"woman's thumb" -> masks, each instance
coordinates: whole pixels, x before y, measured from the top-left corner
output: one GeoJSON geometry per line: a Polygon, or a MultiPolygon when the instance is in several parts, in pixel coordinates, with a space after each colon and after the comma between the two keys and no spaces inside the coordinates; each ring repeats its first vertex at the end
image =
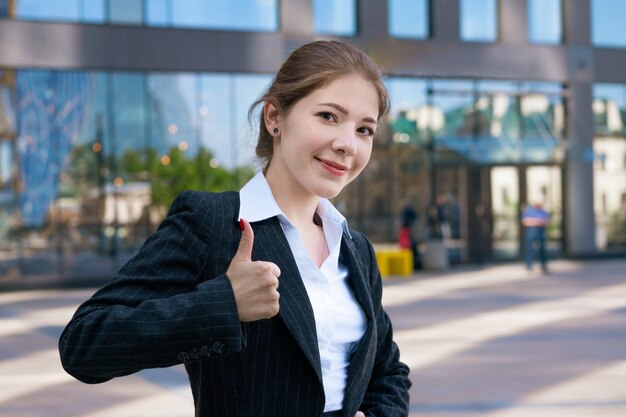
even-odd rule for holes
{"type": "Polygon", "coordinates": [[[243,261],[251,261],[252,251],[254,239],[254,233],[250,224],[244,219],[240,219],[239,223],[242,230],[241,238],[237,252],[233,258],[243,261]]]}

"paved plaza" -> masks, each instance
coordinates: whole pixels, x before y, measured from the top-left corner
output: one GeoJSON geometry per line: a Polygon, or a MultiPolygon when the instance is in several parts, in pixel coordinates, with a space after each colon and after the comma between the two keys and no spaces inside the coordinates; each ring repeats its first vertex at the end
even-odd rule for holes
{"type": "MultiPolygon", "coordinates": [[[[580,261],[552,261],[550,275],[526,271],[521,265],[513,264],[484,267],[465,267],[445,273],[419,273],[409,278],[390,278],[385,281],[384,303],[392,319],[403,359],[411,368],[411,416],[442,417],[626,417],[626,260],[580,261]]],[[[193,417],[192,399],[183,367],[145,371],[98,385],[86,385],[72,379],[61,369],[56,345],[60,333],[80,302],[88,298],[94,290],[43,290],[0,293],[0,417],[193,417]]]]}

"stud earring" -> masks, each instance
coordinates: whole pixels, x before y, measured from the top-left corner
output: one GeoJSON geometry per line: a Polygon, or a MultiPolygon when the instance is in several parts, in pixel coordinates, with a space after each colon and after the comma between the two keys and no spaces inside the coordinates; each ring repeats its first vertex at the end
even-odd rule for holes
{"type": "Polygon", "coordinates": [[[279,129],[275,127],[274,129],[273,127],[273,132],[274,134],[278,134],[279,130],[279,129]]]}

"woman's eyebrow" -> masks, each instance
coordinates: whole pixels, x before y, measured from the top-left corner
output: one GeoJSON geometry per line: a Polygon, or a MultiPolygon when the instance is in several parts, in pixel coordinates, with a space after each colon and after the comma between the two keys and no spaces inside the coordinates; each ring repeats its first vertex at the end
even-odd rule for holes
{"type": "MultiPolygon", "coordinates": [[[[328,102],[326,103],[320,103],[317,105],[324,106],[329,106],[336,109],[337,110],[345,115],[349,115],[349,111],[344,107],[336,103],[328,102]]],[[[378,124],[376,120],[376,119],[370,117],[366,117],[362,120],[365,122],[376,124],[378,124]]]]}

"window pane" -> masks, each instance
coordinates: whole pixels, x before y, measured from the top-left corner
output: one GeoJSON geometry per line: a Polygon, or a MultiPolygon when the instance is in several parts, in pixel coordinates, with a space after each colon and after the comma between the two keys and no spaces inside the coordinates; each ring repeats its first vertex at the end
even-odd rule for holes
{"type": "Polygon", "coordinates": [[[78,22],[99,23],[103,23],[105,19],[105,15],[104,0],[62,0],[53,2],[41,0],[16,0],[16,15],[18,19],[37,20],[44,20],[78,22]]]}
{"type": "MultiPolygon", "coordinates": [[[[236,144],[234,160],[237,166],[244,165],[250,165],[254,164],[256,158],[255,153],[255,149],[258,137],[258,116],[253,118],[253,125],[249,126],[247,114],[250,104],[258,98],[263,92],[271,81],[272,77],[268,75],[258,74],[249,75],[237,74],[234,79],[233,106],[234,104],[234,120],[235,126],[234,131],[236,144]]],[[[260,115],[260,106],[255,114],[260,115]]]]}
{"type": "MultiPolygon", "coordinates": [[[[212,28],[216,29],[233,30],[266,31],[276,31],[278,27],[278,19],[277,0],[243,0],[239,1],[219,0],[168,0],[168,10],[172,10],[171,25],[182,27],[212,28]]],[[[154,21],[148,24],[162,24],[154,21]]]]}
{"type": "Polygon", "coordinates": [[[593,103],[594,125],[595,135],[623,135],[626,131],[624,128],[624,122],[626,115],[626,93],[624,85],[618,84],[595,84],[593,88],[593,103]]]}
{"type": "Polygon", "coordinates": [[[610,135],[608,136],[595,136],[593,144],[595,159],[593,176],[594,180],[594,209],[596,220],[596,245],[599,250],[616,251],[623,251],[626,245],[626,137],[610,135]]]}
{"type": "Polygon", "coordinates": [[[0,18],[9,16],[8,15],[8,0],[0,0],[0,18]]]}
{"type": "Polygon", "coordinates": [[[389,21],[389,31],[391,35],[395,37],[424,39],[429,36],[429,0],[389,0],[389,11],[388,15],[389,21]]]}
{"type": "Polygon", "coordinates": [[[529,41],[533,43],[552,44],[557,44],[561,43],[562,37],[562,0],[528,0],[528,31],[529,41]]]}
{"type": "Polygon", "coordinates": [[[591,4],[592,6],[592,19],[591,23],[592,29],[592,43],[597,46],[616,47],[626,47],[626,31],[623,30],[623,22],[626,15],[626,2],[622,1],[606,0],[592,0],[591,4]]]}
{"type": "Polygon", "coordinates": [[[143,18],[142,0],[109,0],[109,20],[111,23],[126,24],[142,24],[143,18]]]}
{"type": "Polygon", "coordinates": [[[146,25],[163,26],[168,26],[171,22],[171,17],[168,8],[171,4],[169,0],[147,0],[145,4],[147,9],[146,12],[146,25]]]}
{"type": "Polygon", "coordinates": [[[317,33],[332,34],[337,35],[350,36],[356,34],[356,7],[355,0],[313,0],[314,30],[317,33]]]}
{"type": "Polygon", "coordinates": [[[426,80],[395,78],[390,80],[386,83],[388,87],[392,105],[390,116],[390,127],[392,131],[392,140],[396,143],[414,143],[422,145],[425,144],[428,138],[428,127],[432,128],[433,122],[431,108],[427,105],[426,92],[426,80]]]}
{"type": "Polygon", "coordinates": [[[213,164],[229,168],[233,167],[235,150],[233,137],[235,128],[233,124],[232,107],[232,75],[224,74],[203,74],[198,76],[199,88],[198,86],[199,96],[196,112],[198,115],[200,135],[199,146],[211,153],[214,159],[213,164]]]}
{"type": "Polygon", "coordinates": [[[61,0],[57,1],[39,0],[18,0],[16,3],[16,16],[20,19],[45,20],[80,21],[79,6],[79,0],[61,0]]]}
{"type": "Polygon", "coordinates": [[[461,39],[465,41],[490,42],[496,42],[498,35],[498,17],[497,4],[496,0],[461,0],[460,6],[461,26],[461,39]]]}
{"type": "Polygon", "coordinates": [[[81,19],[79,19],[83,22],[92,23],[105,23],[105,9],[104,0],[80,0],[79,6],[81,19]]]}

